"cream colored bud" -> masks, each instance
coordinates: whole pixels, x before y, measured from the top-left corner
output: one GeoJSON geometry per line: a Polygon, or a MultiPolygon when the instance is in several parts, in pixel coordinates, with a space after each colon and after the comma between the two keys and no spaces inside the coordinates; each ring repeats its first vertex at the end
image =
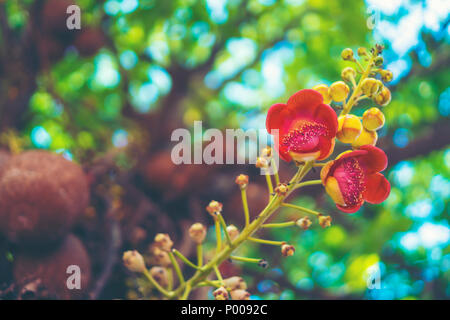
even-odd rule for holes
{"type": "Polygon", "coordinates": [[[216,213],[220,213],[221,212],[223,207],[222,203],[214,200],[209,203],[209,204],[206,208],[206,209],[214,218],[216,213]]]}
{"type": "Polygon", "coordinates": [[[229,296],[228,291],[223,287],[219,287],[221,288],[216,289],[213,293],[215,300],[228,300],[229,296]]]}
{"type": "Polygon", "coordinates": [[[234,276],[223,280],[224,281],[225,287],[229,289],[230,290],[234,290],[239,289],[246,290],[247,288],[247,286],[243,278],[242,277],[234,276]]]}
{"type": "Polygon", "coordinates": [[[226,230],[229,236],[232,241],[238,237],[239,235],[239,231],[236,226],[232,225],[228,225],[230,226],[227,226],[226,230]]]}
{"type": "Polygon", "coordinates": [[[152,255],[152,263],[160,266],[167,267],[171,265],[171,261],[169,256],[167,252],[162,250],[157,246],[153,244],[150,249],[150,251],[152,255]]]}
{"type": "Polygon", "coordinates": [[[145,271],[146,269],[144,260],[143,256],[137,251],[135,250],[131,250],[123,253],[123,262],[126,268],[131,271],[134,272],[138,272],[140,273],[145,271]]]}
{"type": "Polygon", "coordinates": [[[159,267],[160,266],[155,266],[150,269],[150,273],[153,278],[162,286],[165,287],[168,285],[169,281],[168,274],[165,268],[159,267]]]}
{"type": "Polygon", "coordinates": [[[241,189],[245,189],[247,186],[249,182],[249,178],[248,175],[241,174],[235,178],[235,183],[239,185],[241,189]]]}
{"type": "Polygon", "coordinates": [[[203,224],[199,223],[194,223],[189,229],[189,235],[194,242],[198,244],[204,243],[203,242],[207,233],[207,229],[203,224]]]}
{"type": "Polygon", "coordinates": [[[232,300],[249,300],[250,298],[250,293],[249,293],[245,290],[238,289],[230,292],[230,293],[232,300]]]}
{"type": "Polygon", "coordinates": [[[172,249],[173,243],[173,242],[168,234],[158,233],[155,237],[154,239],[155,245],[159,247],[160,249],[165,251],[169,251],[172,249]]]}

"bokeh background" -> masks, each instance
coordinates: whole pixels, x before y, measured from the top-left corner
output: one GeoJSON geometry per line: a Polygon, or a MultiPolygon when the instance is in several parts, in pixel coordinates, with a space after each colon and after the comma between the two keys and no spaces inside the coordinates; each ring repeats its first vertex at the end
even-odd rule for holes
{"type": "MultiPolygon", "coordinates": [[[[172,165],[170,134],[176,128],[192,128],[194,120],[203,120],[203,128],[264,128],[266,110],[275,102],[282,102],[299,89],[339,80],[342,68],[351,64],[340,59],[341,49],[384,44],[385,67],[395,74],[389,86],[394,98],[385,109],[386,124],[379,134],[379,145],[388,154],[389,166],[385,173],[392,185],[391,196],[381,205],[366,205],[357,214],[349,215],[337,211],[329,198],[320,187],[305,188],[293,201],[331,215],[334,225],[326,230],[315,224],[307,231],[288,229],[270,232],[267,237],[286,240],[298,249],[293,257],[281,259],[278,249],[248,245],[240,253],[265,258],[271,263],[267,270],[240,264],[220,266],[225,275],[242,275],[247,281],[253,299],[448,299],[450,295],[449,205],[450,187],[450,47],[450,2],[443,0],[354,0],[338,1],[316,0],[78,0],[82,16],[82,31],[68,31],[65,27],[65,7],[75,1],[0,0],[0,147],[5,153],[34,148],[51,150],[81,164],[93,179],[91,206],[75,231],[86,244],[94,262],[93,297],[106,299],[151,297],[142,282],[126,272],[118,260],[123,250],[136,248],[145,254],[156,232],[170,233],[177,247],[188,256],[195,256],[195,247],[188,241],[187,227],[196,220],[211,225],[204,207],[213,199],[224,202],[224,214],[229,222],[242,225],[243,217],[238,189],[233,178],[240,173],[250,174],[249,200],[252,213],[256,215],[266,202],[265,181],[251,165],[172,165]],[[365,274],[371,266],[379,267],[381,278],[380,289],[367,289],[365,274]],[[111,199],[110,211],[99,199],[111,199]]],[[[285,179],[296,169],[282,163],[281,174],[285,179]]],[[[295,211],[280,211],[280,220],[295,217],[295,211]]],[[[207,298],[212,293],[199,289],[192,298],[207,298]]],[[[2,256],[9,255],[8,246],[2,246],[2,256]]],[[[210,232],[212,249],[214,232],[210,232]]],[[[1,277],[7,282],[7,271],[1,277]]],[[[339,145],[335,154],[344,149],[339,145]]]]}

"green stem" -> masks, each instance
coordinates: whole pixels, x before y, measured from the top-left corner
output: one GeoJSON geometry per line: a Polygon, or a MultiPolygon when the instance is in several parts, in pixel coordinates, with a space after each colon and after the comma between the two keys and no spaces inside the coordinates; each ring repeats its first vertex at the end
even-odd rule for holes
{"type": "Polygon", "coordinates": [[[221,284],[224,285],[224,281],[219,269],[217,265],[214,265],[213,267],[217,277],[221,284]]]}
{"type": "Polygon", "coordinates": [[[295,205],[286,203],[282,203],[283,208],[284,207],[287,207],[295,209],[303,212],[316,215],[320,215],[320,213],[316,211],[310,209],[295,205]]]}
{"type": "Polygon", "coordinates": [[[233,256],[230,256],[231,259],[234,260],[243,262],[258,263],[263,259],[252,258],[244,257],[233,256]]]}
{"type": "Polygon", "coordinates": [[[271,245],[280,246],[285,242],[282,241],[275,241],[271,240],[261,239],[250,237],[247,239],[252,242],[258,243],[271,245]]]}
{"type": "Polygon", "coordinates": [[[250,222],[250,217],[248,205],[246,189],[244,187],[242,190],[241,188],[241,193],[242,201],[245,217],[245,226],[248,226],[250,222]]]}
{"type": "Polygon", "coordinates": [[[206,280],[197,284],[197,287],[201,287],[210,286],[218,288],[221,287],[221,284],[216,281],[212,281],[206,280]]]}
{"type": "Polygon", "coordinates": [[[269,192],[269,199],[273,198],[272,197],[273,191],[274,193],[273,188],[273,186],[271,176],[270,174],[266,173],[265,176],[266,176],[266,180],[269,192]]]}
{"type": "Polygon", "coordinates": [[[322,180],[309,180],[311,181],[307,181],[305,182],[299,183],[296,185],[295,185],[294,189],[300,188],[305,186],[316,185],[322,184],[322,180]]]}
{"type": "Polygon", "coordinates": [[[278,223],[263,224],[261,227],[262,228],[281,228],[295,226],[296,224],[296,222],[294,221],[288,221],[290,222],[278,223]]]}
{"type": "Polygon", "coordinates": [[[191,290],[191,285],[188,283],[187,282],[185,289],[185,290],[180,300],[187,300],[188,297],[191,290]]]}
{"type": "MultiPolygon", "coordinates": [[[[188,280],[185,282],[190,284],[191,288],[195,288],[199,283],[203,282],[215,267],[229,258],[232,252],[248,239],[253,234],[270,218],[281,205],[284,199],[291,194],[294,188],[289,188],[288,192],[285,196],[279,195],[275,195],[261,212],[256,219],[255,219],[246,227],[242,231],[238,237],[234,239],[231,245],[226,247],[221,251],[219,252],[205,265],[188,280]]],[[[297,172],[292,178],[289,183],[289,185],[295,185],[304,177],[313,166],[313,162],[308,162],[299,168],[297,172]]],[[[180,285],[173,293],[173,297],[179,297],[182,295],[185,285],[180,285]]]]}
{"type": "Polygon", "coordinates": [[[227,226],[225,221],[223,217],[219,212],[217,215],[224,232],[228,245],[231,245],[232,242],[230,237],[227,231],[227,226]]]}
{"type": "Polygon", "coordinates": [[[175,249],[173,249],[172,252],[186,264],[191,267],[197,270],[199,267],[197,266],[186,258],[182,253],[175,249]]]}
{"type": "Polygon", "coordinates": [[[179,280],[180,284],[184,284],[185,282],[184,277],[178,264],[178,263],[175,258],[174,254],[172,252],[168,252],[169,256],[170,259],[176,273],[179,280]]]}
{"type": "Polygon", "coordinates": [[[220,222],[218,218],[215,218],[214,220],[215,224],[216,240],[216,254],[220,252],[221,250],[221,233],[220,222]]]}
{"type": "Polygon", "coordinates": [[[203,265],[203,248],[202,244],[198,244],[200,245],[197,245],[197,256],[198,264],[198,268],[201,268],[203,265]]]}
{"type": "MultiPolygon", "coordinates": [[[[361,76],[358,84],[354,90],[346,105],[346,108],[343,109],[340,115],[344,115],[348,114],[351,110],[358,97],[360,94],[360,90],[364,79],[366,79],[369,75],[373,66],[374,57],[371,57],[367,66],[365,70],[363,68],[364,72],[361,76]]],[[[359,63],[358,61],[357,63],[362,67],[359,63]]]]}
{"type": "Polygon", "coordinates": [[[278,172],[278,168],[277,167],[274,159],[272,157],[271,161],[271,165],[274,169],[274,173],[276,185],[278,186],[280,184],[280,180],[278,172]]]}

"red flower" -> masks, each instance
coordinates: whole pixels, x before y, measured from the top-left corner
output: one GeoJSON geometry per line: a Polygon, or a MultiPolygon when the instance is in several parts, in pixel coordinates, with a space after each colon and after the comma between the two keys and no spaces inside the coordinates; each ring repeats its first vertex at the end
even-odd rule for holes
{"type": "Polygon", "coordinates": [[[357,150],[344,152],[334,160],[327,163],[321,170],[321,178],[327,192],[336,203],[337,208],[347,213],[353,213],[359,210],[364,201],[375,204],[383,202],[388,196],[390,192],[390,185],[386,178],[379,172],[384,170],[387,165],[387,157],[383,150],[371,145],[366,145],[361,147],[357,150]]]}
{"type": "Polygon", "coordinates": [[[336,113],[331,107],[323,103],[323,97],[319,92],[309,89],[305,89],[299,91],[290,97],[287,104],[275,104],[269,109],[266,120],[266,127],[268,132],[273,135],[272,130],[279,130],[279,134],[278,139],[275,139],[275,147],[283,160],[290,161],[293,159],[300,162],[315,160],[322,160],[326,158],[333,152],[338,125],[336,113]]]}

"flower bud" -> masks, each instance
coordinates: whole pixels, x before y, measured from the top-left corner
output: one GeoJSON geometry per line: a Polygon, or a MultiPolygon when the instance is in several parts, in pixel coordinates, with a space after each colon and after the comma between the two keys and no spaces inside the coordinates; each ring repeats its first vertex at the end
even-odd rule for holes
{"type": "Polygon", "coordinates": [[[364,145],[371,145],[375,146],[377,141],[378,136],[376,131],[370,131],[363,128],[363,129],[359,137],[352,143],[352,147],[354,148],[358,148],[364,145]]]}
{"type": "Polygon", "coordinates": [[[343,60],[352,60],[354,59],[353,55],[354,56],[353,50],[349,48],[345,48],[341,53],[341,56],[343,60]]]}
{"type": "Polygon", "coordinates": [[[206,209],[214,218],[216,213],[220,213],[221,212],[223,207],[222,203],[214,200],[209,203],[209,204],[206,208],[206,209]]]}
{"type": "Polygon", "coordinates": [[[155,266],[150,269],[150,273],[153,278],[162,286],[165,287],[168,285],[169,281],[168,275],[166,269],[158,266],[155,266]]]}
{"type": "Polygon", "coordinates": [[[381,66],[384,62],[383,57],[379,56],[375,58],[374,61],[375,66],[381,66]]]}
{"type": "Polygon", "coordinates": [[[385,121],[385,117],[381,110],[375,107],[369,109],[364,112],[362,121],[364,128],[370,131],[374,131],[379,129],[384,126],[385,121]]]}
{"type": "Polygon", "coordinates": [[[295,252],[295,247],[286,243],[281,246],[281,250],[282,256],[286,257],[291,256],[293,256],[295,252]]]}
{"type": "Polygon", "coordinates": [[[228,225],[230,226],[227,226],[226,230],[229,236],[232,241],[238,237],[239,235],[239,231],[236,226],[232,225],[228,225]]]}
{"type": "Polygon", "coordinates": [[[339,116],[338,121],[338,129],[336,137],[343,143],[352,143],[358,138],[361,133],[362,129],[362,125],[360,120],[356,115],[346,114],[348,115],[339,116]]]}
{"type": "Polygon", "coordinates": [[[271,158],[272,156],[272,148],[268,146],[264,148],[263,148],[261,152],[261,157],[267,158],[271,158]]]}
{"type": "Polygon", "coordinates": [[[143,256],[137,251],[135,250],[131,250],[123,253],[123,262],[126,268],[131,271],[134,272],[144,272],[146,269],[144,260],[143,256]]]}
{"type": "Polygon", "coordinates": [[[268,167],[268,163],[267,159],[262,157],[258,157],[256,162],[255,165],[258,168],[266,168],[268,167]]]}
{"type": "Polygon", "coordinates": [[[319,92],[322,95],[324,104],[328,104],[332,101],[331,97],[329,93],[329,88],[327,85],[323,84],[321,84],[314,86],[312,89],[319,92]]]}
{"type": "Polygon", "coordinates": [[[237,289],[230,292],[230,293],[232,300],[249,300],[250,298],[250,293],[249,293],[246,291],[241,289],[237,289]]]}
{"type": "Polygon", "coordinates": [[[383,87],[381,91],[374,99],[374,100],[377,104],[381,106],[385,106],[389,104],[391,100],[391,94],[390,90],[386,87],[383,87]]]}
{"type": "Polygon", "coordinates": [[[289,190],[288,185],[284,183],[280,183],[274,190],[276,194],[280,195],[278,196],[282,196],[286,195],[289,190]]]}
{"type": "Polygon", "coordinates": [[[322,228],[330,227],[331,226],[332,218],[330,216],[326,216],[320,215],[318,219],[319,219],[319,223],[322,228]]]}
{"type": "Polygon", "coordinates": [[[380,70],[380,74],[382,78],[382,79],[384,82],[388,82],[392,81],[393,77],[393,73],[389,70],[382,70],[381,72],[380,70]]]}
{"type": "Polygon", "coordinates": [[[189,234],[191,238],[196,244],[200,244],[203,243],[207,233],[207,229],[206,228],[203,224],[199,223],[194,223],[189,229],[189,234]]]}
{"type": "Polygon", "coordinates": [[[367,49],[364,47],[360,47],[359,49],[358,47],[357,53],[359,57],[366,56],[367,56],[367,49]]]}
{"type": "Polygon", "coordinates": [[[229,296],[228,291],[223,287],[219,287],[221,288],[216,289],[213,293],[215,300],[228,300],[229,296]]]}
{"type": "Polygon", "coordinates": [[[235,183],[239,185],[241,189],[245,189],[247,186],[249,181],[249,177],[247,175],[241,174],[235,179],[235,183]]]}
{"type": "Polygon", "coordinates": [[[369,97],[373,97],[377,95],[383,86],[382,82],[374,78],[368,78],[364,79],[361,85],[361,90],[362,88],[363,93],[369,97]]]}
{"type": "Polygon", "coordinates": [[[296,225],[304,230],[306,230],[310,227],[312,223],[309,217],[304,217],[302,218],[301,218],[296,221],[296,225]]]}
{"type": "Polygon", "coordinates": [[[338,81],[333,83],[330,87],[330,95],[333,101],[340,102],[344,101],[347,97],[349,93],[350,89],[347,84],[346,84],[342,81],[338,81]]]}
{"type": "Polygon", "coordinates": [[[171,250],[173,245],[173,242],[168,234],[158,233],[155,237],[154,239],[155,245],[161,249],[162,250],[167,251],[167,252],[171,250]]]}
{"type": "Polygon", "coordinates": [[[238,289],[245,290],[247,289],[247,286],[243,278],[242,277],[234,276],[227,279],[224,279],[224,283],[226,288],[230,290],[234,290],[238,289]]]}
{"type": "Polygon", "coordinates": [[[347,67],[342,70],[341,75],[342,79],[346,81],[350,81],[355,78],[356,74],[356,71],[351,67],[347,67]]]}
{"type": "Polygon", "coordinates": [[[167,252],[162,250],[157,246],[153,244],[153,245],[150,249],[150,251],[152,255],[152,260],[153,264],[165,267],[167,267],[171,265],[171,261],[169,256],[167,252]]]}

